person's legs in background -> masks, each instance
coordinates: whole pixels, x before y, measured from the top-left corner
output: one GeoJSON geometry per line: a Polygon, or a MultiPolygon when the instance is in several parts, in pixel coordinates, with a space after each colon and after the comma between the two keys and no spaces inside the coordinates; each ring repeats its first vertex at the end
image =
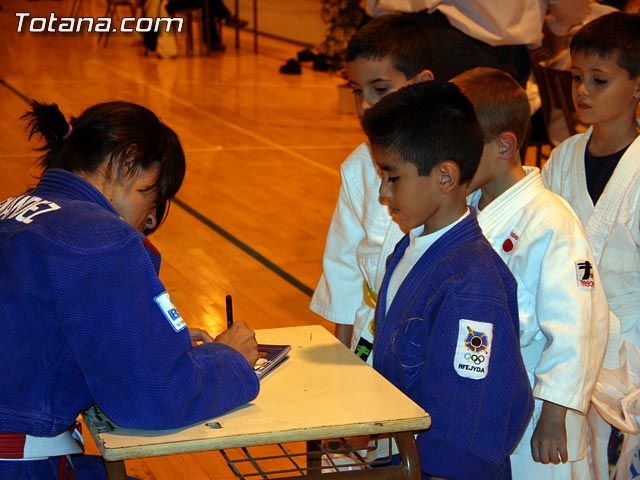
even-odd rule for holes
{"type": "MultiPolygon", "coordinates": [[[[226,16],[231,14],[220,0],[208,0],[209,22],[202,22],[202,28],[203,42],[207,39],[211,50],[222,50],[225,48],[221,43],[221,37],[217,27],[216,18],[225,18],[217,15],[226,12],[226,16]],[[206,23],[208,23],[209,29],[206,31],[206,23]],[[222,11],[220,5],[223,9],[222,11]]],[[[166,9],[169,15],[173,16],[181,11],[196,8],[201,8],[203,19],[205,14],[204,4],[204,0],[169,0],[166,6],[166,9]]]]}
{"type": "Polygon", "coordinates": [[[493,67],[510,73],[524,88],[530,73],[530,58],[526,45],[500,46],[495,47],[473,38],[465,34],[451,25],[445,15],[436,10],[430,14],[425,10],[413,14],[432,31],[436,45],[437,51],[442,54],[438,56],[436,68],[432,69],[436,78],[442,80],[448,80],[465,71],[477,67],[493,67]]]}
{"type": "Polygon", "coordinates": [[[232,15],[228,8],[223,2],[223,0],[209,0],[209,10],[212,16],[218,19],[223,21],[228,26],[233,27],[244,28],[248,23],[248,21],[239,18],[235,15],[232,15]]]}

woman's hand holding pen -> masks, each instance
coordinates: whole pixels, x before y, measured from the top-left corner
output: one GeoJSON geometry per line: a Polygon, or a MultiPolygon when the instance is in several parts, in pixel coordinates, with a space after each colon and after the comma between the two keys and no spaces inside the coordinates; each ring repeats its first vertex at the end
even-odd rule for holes
{"type": "Polygon", "coordinates": [[[211,337],[207,331],[199,328],[189,328],[189,333],[193,344],[217,342],[225,344],[239,351],[252,366],[257,361],[258,355],[257,342],[255,336],[255,332],[248,327],[244,322],[238,322],[232,324],[226,331],[216,337],[215,339],[211,337]]]}
{"type": "Polygon", "coordinates": [[[227,330],[217,336],[214,340],[205,330],[194,328],[189,329],[192,342],[201,342],[203,343],[216,342],[225,344],[239,351],[249,363],[252,367],[258,359],[258,351],[257,342],[254,331],[249,328],[246,323],[242,322],[233,323],[233,308],[231,295],[226,295],[226,308],[227,330]]]}
{"type": "Polygon", "coordinates": [[[225,344],[239,351],[252,366],[254,365],[258,358],[258,346],[254,331],[249,328],[246,323],[239,321],[233,323],[227,330],[217,336],[214,341],[225,344]]]}

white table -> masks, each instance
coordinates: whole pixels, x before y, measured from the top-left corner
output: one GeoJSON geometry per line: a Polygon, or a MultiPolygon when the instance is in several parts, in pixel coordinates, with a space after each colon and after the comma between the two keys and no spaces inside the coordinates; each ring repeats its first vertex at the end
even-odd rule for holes
{"type": "Polygon", "coordinates": [[[398,446],[403,463],[399,469],[379,468],[342,473],[310,474],[307,478],[334,478],[420,479],[419,461],[413,433],[430,427],[430,417],[426,412],[358,358],[322,326],[303,326],[260,330],[256,331],[258,342],[263,343],[292,345],[289,358],[261,381],[261,390],[257,399],[220,417],[182,429],[163,431],[144,431],[121,428],[114,425],[97,410],[85,415],[85,421],[107,463],[110,480],[126,479],[124,460],[146,457],[243,447],[336,438],[335,437],[392,433],[398,446]],[[215,422],[219,424],[219,429],[207,425],[215,422]]]}

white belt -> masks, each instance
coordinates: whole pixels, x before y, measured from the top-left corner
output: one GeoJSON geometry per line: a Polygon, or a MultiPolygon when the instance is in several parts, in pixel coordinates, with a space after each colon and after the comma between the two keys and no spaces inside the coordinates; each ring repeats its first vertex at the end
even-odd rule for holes
{"type": "Polygon", "coordinates": [[[84,441],[79,430],[74,428],[70,431],[66,431],[54,437],[37,437],[29,435],[16,433],[0,433],[0,460],[36,460],[67,455],[75,454],[83,452],[84,441]]]}

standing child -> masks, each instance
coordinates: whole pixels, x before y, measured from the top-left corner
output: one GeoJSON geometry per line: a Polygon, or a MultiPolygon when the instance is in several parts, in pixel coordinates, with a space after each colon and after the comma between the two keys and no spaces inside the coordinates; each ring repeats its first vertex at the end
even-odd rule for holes
{"type": "Polygon", "coordinates": [[[410,230],[398,244],[388,261],[376,308],[375,319],[374,368],[432,415],[432,428],[416,437],[424,475],[456,479],[468,478],[479,479],[510,478],[509,455],[520,439],[529,421],[533,405],[531,391],[519,350],[516,282],[509,270],[482,234],[475,213],[466,203],[466,187],[476,170],[482,153],[483,135],[470,103],[454,84],[434,81],[407,86],[381,100],[364,114],[363,127],[371,143],[373,156],[382,177],[380,193],[397,219],[410,230]]]}
{"type": "MultiPolygon", "coordinates": [[[[322,274],[311,303],[311,310],[336,324],[336,336],[371,364],[370,354],[373,341],[372,325],[377,294],[384,272],[384,262],[404,233],[392,219],[386,206],[380,204],[378,192],[380,181],[367,144],[363,143],[355,149],[341,167],[342,184],[326,241],[322,274]]],[[[371,20],[352,37],[346,50],[347,72],[360,115],[385,95],[408,84],[433,79],[431,71],[435,55],[430,33],[422,24],[410,15],[386,15],[371,20]]]]}
{"type": "Polygon", "coordinates": [[[519,445],[510,457],[514,480],[562,479],[585,480],[589,478],[585,429],[587,411],[608,338],[609,312],[606,298],[584,230],[572,209],[563,199],[545,188],[538,168],[521,166],[520,152],[531,116],[526,92],[509,74],[493,68],[476,68],[451,79],[471,101],[484,132],[485,144],[479,167],[469,186],[469,204],[479,209],[478,220],[485,236],[508,266],[518,282],[518,302],[520,326],[520,347],[535,399],[534,415],[519,445]]]}
{"type": "MultiPolygon", "coordinates": [[[[621,320],[621,340],[640,346],[640,209],[640,143],[636,112],[640,96],[640,14],[615,12],[598,18],[581,28],[572,39],[570,45],[573,80],[572,96],[578,118],[581,122],[592,125],[586,133],[573,136],[554,149],[548,162],[543,169],[543,179],[550,189],[564,197],[573,207],[584,227],[592,248],[612,312],[621,320]]],[[[603,478],[607,476],[606,458],[595,458],[596,468],[603,478]]],[[[605,447],[596,450],[605,452],[609,429],[605,427],[600,435],[605,447]]]]}

